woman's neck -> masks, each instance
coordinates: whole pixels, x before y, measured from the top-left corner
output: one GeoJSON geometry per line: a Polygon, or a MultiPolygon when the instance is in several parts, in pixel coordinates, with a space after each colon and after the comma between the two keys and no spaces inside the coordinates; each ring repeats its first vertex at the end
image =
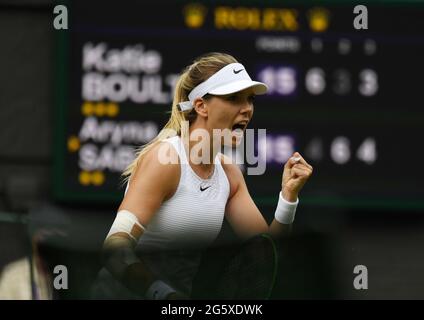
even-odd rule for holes
{"type": "Polygon", "coordinates": [[[219,145],[220,141],[216,141],[217,139],[213,139],[212,132],[203,127],[197,126],[194,123],[189,129],[188,152],[187,156],[189,160],[189,162],[193,169],[198,169],[198,174],[203,177],[204,176],[208,177],[212,174],[214,167],[214,160],[219,151],[219,145]]]}

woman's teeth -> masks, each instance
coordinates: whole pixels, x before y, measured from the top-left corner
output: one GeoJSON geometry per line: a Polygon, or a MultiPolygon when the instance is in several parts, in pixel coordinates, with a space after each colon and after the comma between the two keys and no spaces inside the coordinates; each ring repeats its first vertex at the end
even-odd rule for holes
{"type": "Polygon", "coordinates": [[[233,136],[238,137],[236,138],[240,138],[243,137],[243,133],[244,133],[243,129],[239,128],[237,128],[233,130],[232,131],[233,136]]]}

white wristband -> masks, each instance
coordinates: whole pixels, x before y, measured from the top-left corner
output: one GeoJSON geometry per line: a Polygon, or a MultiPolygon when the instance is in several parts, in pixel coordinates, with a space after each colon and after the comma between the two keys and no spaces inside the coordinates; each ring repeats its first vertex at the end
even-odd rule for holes
{"type": "Polygon", "coordinates": [[[160,280],[155,280],[150,286],[146,292],[145,296],[147,299],[154,300],[165,300],[169,294],[174,293],[177,291],[171,287],[164,282],[160,280]]]}
{"type": "Polygon", "coordinates": [[[275,219],[279,222],[283,224],[292,224],[294,220],[297,206],[299,202],[299,200],[297,197],[296,202],[289,202],[283,198],[281,191],[279,194],[279,199],[277,207],[275,213],[275,219]]]}

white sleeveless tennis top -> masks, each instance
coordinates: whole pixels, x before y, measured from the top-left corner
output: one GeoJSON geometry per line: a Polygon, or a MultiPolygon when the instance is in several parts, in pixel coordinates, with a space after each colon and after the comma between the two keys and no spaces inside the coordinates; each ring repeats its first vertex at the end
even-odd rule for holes
{"type": "Polygon", "coordinates": [[[211,177],[207,179],[200,178],[193,170],[188,162],[184,146],[179,135],[164,140],[173,146],[179,155],[181,172],[179,184],[174,195],[168,200],[163,202],[161,206],[147,226],[145,231],[139,240],[137,247],[137,252],[150,252],[160,250],[167,250],[184,249],[193,247],[200,248],[205,247],[213,242],[221,230],[226,206],[230,190],[229,182],[220,160],[219,152],[214,160],[214,171],[211,177]]]}

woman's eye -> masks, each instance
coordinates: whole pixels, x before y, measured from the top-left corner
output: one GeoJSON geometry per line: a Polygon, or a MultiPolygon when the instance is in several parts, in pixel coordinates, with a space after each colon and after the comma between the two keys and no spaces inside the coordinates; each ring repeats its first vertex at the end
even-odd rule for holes
{"type": "MultiPolygon", "coordinates": [[[[234,102],[243,101],[245,98],[239,95],[235,94],[231,95],[229,95],[226,99],[229,101],[234,102]]],[[[255,99],[255,95],[252,95],[247,97],[248,102],[251,104],[253,103],[255,99]]]]}

